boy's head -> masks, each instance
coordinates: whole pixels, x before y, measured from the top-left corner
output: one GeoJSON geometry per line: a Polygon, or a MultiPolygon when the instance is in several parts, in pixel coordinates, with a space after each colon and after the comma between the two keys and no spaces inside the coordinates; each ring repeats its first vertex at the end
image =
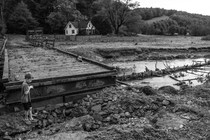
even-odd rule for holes
{"type": "Polygon", "coordinates": [[[27,83],[31,83],[32,81],[32,77],[31,73],[27,73],[26,75],[25,73],[25,79],[27,83]]]}

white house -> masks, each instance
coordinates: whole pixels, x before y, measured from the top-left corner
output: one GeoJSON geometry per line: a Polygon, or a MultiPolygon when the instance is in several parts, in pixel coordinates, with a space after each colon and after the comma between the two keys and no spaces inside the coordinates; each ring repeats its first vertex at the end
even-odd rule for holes
{"type": "Polygon", "coordinates": [[[91,22],[92,21],[79,21],[73,22],[69,21],[65,28],[65,35],[75,35],[79,34],[88,35],[95,34],[95,29],[96,29],[91,22]]]}
{"type": "Polygon", "coordinates": [[[75,26],[72,22],[68,22],[65,28],[65,35],[77,35],[79,32],[78,27],[77,29],[77,25],[75,28],[75,26]]]}

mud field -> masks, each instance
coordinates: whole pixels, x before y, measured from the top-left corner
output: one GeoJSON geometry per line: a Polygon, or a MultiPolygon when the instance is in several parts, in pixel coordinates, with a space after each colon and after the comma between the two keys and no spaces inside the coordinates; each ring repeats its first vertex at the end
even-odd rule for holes
{"type": "Polygon", "coordinates": [[[102,61],[106,63],[120,61],[132,61],[153,60],[163,60],[191,58],[209,57],[208,50],[209,45],[210,47],[210,42],[201,40],[201,37],[192,37],[186,36],[188,37],[180,36],[175,37],[167,36],[147,36],[141,35],[138,37],[117,37],[119,38],[111,37],[103,37],[87,42],[77,41],[79,42],[57,42],[56,46],[63,49],[100,61],[102,61]]]}
{"type": "Polygon", "coordinates": [[[25,73],[29,72],[33,73],[34,80],[35,79],[39,79],[50,78],[75,75],[94,73],[107,71],[108,70],[102,68],[102,67],[88,63],[84,61],[80,62],[74,57],[60,53],[56,51],[45,48],[36,47],[36,48],[29,46],[27,47],[9,47],[8,51],[9,63],[9,72],[10,74],[9,81],[23,81],[25,73]]]}
{"type": "MultiPolygon", "coordinates": [[[[171,86],[166,86],[169,81],[162,79],[156,79],[156,82],[161,82],[161,88],[156,88],[135,84],[131,84],[140,81],[131,81],[130,85],[117,84],[116,87],[109,87],[97,93],[76,101],[54,106],[48,106],[35,110],[36,116],[37,121],[30,124],[26,124],[23,119],[23,111],[16,109],[16,113],[6,114],[1,113],[0,118],[0,137],[7,139],[14,139],[23,140],[27,139],[36,140],[46,140],[44,139],[55,140],[59,139],[66,140],[160,140],[210,140],[210,82],[208,78],[203,84],[193,87],[187,85],[183,86],[178,90],[171,86]]],[[[209,58],[208,49],[210,46],[210,42],[206,41],[201,41],[201,37],[188,37],[178,36],[174,37],[156,36],[144,36],[140,35],[139,37],[111,37],[83,38],[73,42],[68,41],[64,42],[56,42],[56,47],[66,51],[73,52],[86,57],[103,62],[111,66],[114,64],[119,64],[123,66],[133,67],[133,63],[139,63],[140,66],[138,70],[142,70],[146,63],[152,59],[151,70],[156,62],[153,60],[168,61],[180,62],[182,66],[184,62],[189,63],[198,58],[204,61],[209,58]]],[[[32,53],[31,48],[27,48],[30,55],[42,56],[43,61],[35,57],[32,59],[37,60],[43,63],[42,70],[49,71],[49,69],[43,69],[47,66],[48,59],[58,58],[57,59],[61,67],[67,57],[50,51],[49,56],[45,54],[44,48],[34,48],[36,52],[32,53]]],[[[11,38],[10,46],[14,52],[18,52],[15,61],[20,60],[25,60],[20,55],[24,53],[18,46],[26,47],[27,43],[21,37],[17,38],[13,36],[11,38]]],[[[203,74],[198,71],[208,71],[209,67],[202,68],[194,70],[186,71],[185,73],[203,74]]],[[[55,62],[50,61],[50,65],[54,66],[55,62]]],[[[180,80],[180,73],[175,73],[180,80]]],[[[152,82],[148,79],[143,82],[152,82]]],[[[98,69],[92,68],[92,72],[98,69]]],[[[36,63],[34,62],[26,62],[29,63],[36,63]]]]}

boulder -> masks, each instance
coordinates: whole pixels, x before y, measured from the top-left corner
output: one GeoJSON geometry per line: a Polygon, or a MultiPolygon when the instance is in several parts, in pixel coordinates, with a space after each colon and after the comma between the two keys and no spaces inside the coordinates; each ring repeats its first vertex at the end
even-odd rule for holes
{"type": "Polygon", "coordinates": [[[19,108],[15,106],[14,109],[15,112],[19,112],[21,110],[19,108]]]}
{"type": "Polygon", "coordinates": [[[178,94],[178,92],[174,87],[170,86],[164,86],[162,87],[161,87],[157,90],[161,93],[169,94],[176,95],[178,94]]]}
{"type": "Polygon", "coordinates": [[[100,105],[96,105],[91,108],[92,111],[96,112],[100,112],[101,110],[101,105],[99,104],[100,105]]]}
{"type": "Polygon", "coordinates": [[[12,140],[12,137],[8,136],[4,136],[3,139],[4,140],[12,140]]]}
{"type": "Polygon", "coordinates": [[[80,117],[71,119],[70,121],[66,122],[64,127],[65,127],[66,130],[82,130],[86,129],[86,131],[89,131],[94,123],[95,122],[93,117],[89,115],[87,115],[80,117]]]}
{"type": "Polygon", "coordinates": [[[155,91],[156,90],[149,86],[145,86],[143,87],[142,88],[142,92],[147,95],[156,95],[158,93],[155,91]]]}
{"type": "Polygon", "coordinates": [[[168,106],[170,103],[171,102],[167,100],[163,100],[162,104],[166,106],[168,106]]]}

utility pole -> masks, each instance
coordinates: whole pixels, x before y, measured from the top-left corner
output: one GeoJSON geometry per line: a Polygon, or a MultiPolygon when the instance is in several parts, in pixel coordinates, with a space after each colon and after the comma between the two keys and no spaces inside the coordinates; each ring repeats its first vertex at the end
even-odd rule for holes
{"type": "Polygon", "coordinates": [[[3,37],[4,35],[4,33],[3,33],[5,29],[4,30],[5,26],[4,23],[5,25],[4,20],[3,10],[4,8],[4,0],[0,0],[0,24],[1,28],[0,33],[3,37]]]}

